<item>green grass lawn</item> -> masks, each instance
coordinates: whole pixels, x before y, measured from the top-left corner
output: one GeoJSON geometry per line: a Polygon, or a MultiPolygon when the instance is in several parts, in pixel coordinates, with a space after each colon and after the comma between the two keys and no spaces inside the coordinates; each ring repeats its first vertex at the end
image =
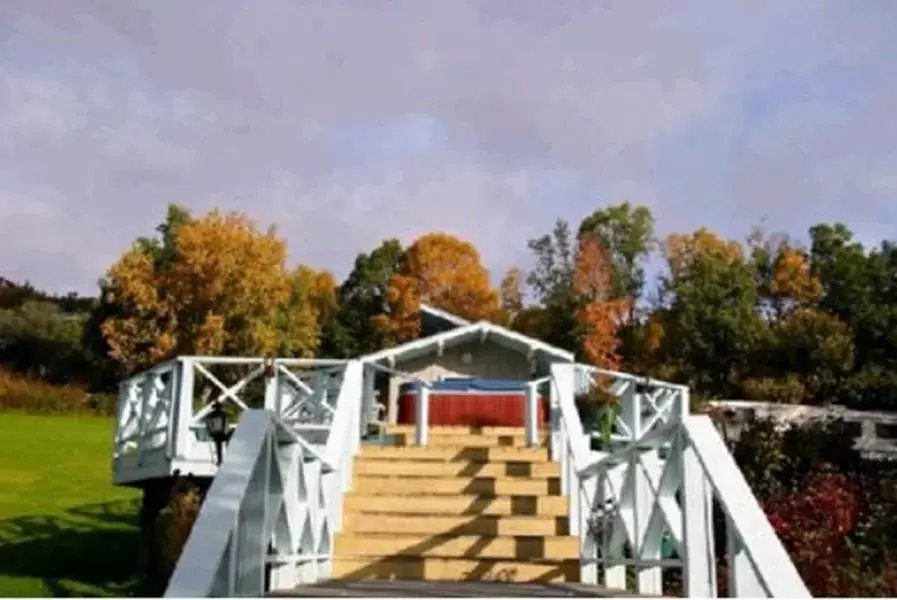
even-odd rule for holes
{"type": "Polygon", "coordinates": [[[0,412],[0,596],[103,596],[128,594],[137,558],[137,491],[111,486],[111,447],[113,420],[96,417],[31,416],[0,412]]]}

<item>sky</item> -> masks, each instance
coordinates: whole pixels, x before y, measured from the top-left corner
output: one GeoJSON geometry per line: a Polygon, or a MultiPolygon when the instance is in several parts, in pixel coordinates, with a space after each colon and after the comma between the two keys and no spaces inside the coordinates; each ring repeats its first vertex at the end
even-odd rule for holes
{"type": "Polygon", "coordinates": [[[247,212],[263,226],[275,224],[290,246],[290,259],[345,275],[356,255],[393,236],[407,243],[425,232],[445,231],[473,241],[496,278],[509,266],[530,266],[526,240],[548,231],[559,216],[575,223],[599,207],[628,201],[652,207],[659,235],[706,226],[739,240],[764,218],[769,228],[801,236],[814,222],[838,220],[849,224],[866,243],[892,237],[897,215],[897,3],[890,0],[698,0],[656,1],[552,0],[268,0],[254,3],[231,0],[5,0],[0,12],[0,275],[56,292],[96,293],[96,282],[136,237],[150,234],[172,201],[202,213],[214,207],[247,212]]]}

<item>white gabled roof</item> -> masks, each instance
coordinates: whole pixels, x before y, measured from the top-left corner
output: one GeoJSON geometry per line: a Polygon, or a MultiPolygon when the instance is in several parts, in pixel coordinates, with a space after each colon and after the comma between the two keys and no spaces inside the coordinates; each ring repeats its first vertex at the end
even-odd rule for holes
{"type": "Polygon", "coordinates": [[[471,322],[459,316],[425,303],[420,303],[420,312],[427,314],[430,316],[448,323],[457,327],[467,326],[471,324],[471,322]]]}
{"type": "Polygon", "coordinates": [[[440,354],[444,348],[475,340],[483,342],[489,340],[526,355],[531,359],[540,356],[562,362],[573,362],[575,357],[572,353],[511,330],[486,321],[479,321],[427,337],[418,339],[392,348],[388,348],[362,357],[362,361],[371,362],[387,361],[392,366],[398,361],[434,354],[440,354]]]}

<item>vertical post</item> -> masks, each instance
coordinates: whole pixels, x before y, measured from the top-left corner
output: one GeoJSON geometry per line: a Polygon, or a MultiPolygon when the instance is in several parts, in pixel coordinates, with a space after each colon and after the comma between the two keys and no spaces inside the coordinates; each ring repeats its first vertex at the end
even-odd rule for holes
{"type": "Polygon", "coordinates": [[[729,597],[735,598],[744,597],[765,597],[769,595],[759,580],[749,557],[731,519],[727,515],[726,522],[726,535],[728,562],[728,583],[729,597]]]}
{"type": "Polygon", "coordinates": [[[525,404],[525,439],[527,447],[536,447],[539,445],[538,432],[538,401],[539,403],[538,391],[535,383],[531,381],[526,383],[525,404]]]}
{"type": "Polygon", "coordinates": [[[713,542],[712,495],[705,477],[701,463],[694,450],[687,441],[681,440],[686,443],[675,444],[673,448],[681,448],[682,456],[683,497],[682,508],[684,547],[683,559],[685,592],[686,597],[715,597],[717,592],[715,550],[713,542]]]}
{"type": "Polygon", "coordinates": [[[361,410],[359,427],[360,429],[360,436],[364,436],[367,432],[368,425],[375,420],[375,370],[367,365],[363,366],[364,372],[363,377],[361,410]]]}
{"type": "Polygon", "coordinates": [[[176,398],[176,406],[177,424],[175,430],[176,441],[173,454],[180,458],[190,458],[190,447],[192,434],[190,427],[193,416],[194,376],[193,358],[178,358],[179,383],[176,398]]]}
{"type": "Polygon", "coordinates": [[[631,437],[630,441],[635,442],[642,436],[642,421],[641,417],[642,409],[642,393],[637,389],[638,385],[635,381],[631,381],[626,387],[621,400],[621,416],[624,423],[631,433],[631,437]]]}
{"type": "MultiPolygon", "coordinates": [[[[634,485],[635,497],[634,507],[635,519],[636,543],[640,545],[647,540],[648,535],[662,536],[662,528],[655,527],[653,531],[649,531],[650,520],[653,512],[656,499],[651,489],[650,479],[656,481],[659,489],[662,473],[662,469],[657,450],[652,448],[641,452],[641,457],[636,453],[632,454],[633,459],[642,463],[640,468],[635,468],[633,473],[636,478],[634,485]]],[[[637,566],[637,589],[639,594],[662,596],[662,567],[658,566],[637,566]]],[[[646,554],[645,547],[636,548],[637,556],[646,561],[659,561],[661,557],[662,540],[657,546],[657,550],[650,555],[646,554]]],[[[648,542],[648,548],[652,543],[648,542]]]]}
{"type": "Polygon", "coordinates": [[[138,465],[143,465],[144,453],[144,449],[146,445],[146,432],[150,409],[151,400],[155,398],[155,374],[149,371],[140,376],[142,380],[141,395],[140,414],[138,420],[138,455],[137,459],[138,465]]]}
{"type": "Polygon", "coordinates": [[[548,385],[549,391],[549,410],[550,456],[553,461],[558,462],[562,462],[562,454],[566,448],[561,431],[561,415],[559,399],[559,394],[557,388],[558,383],[555,378],[554,370],[552,370],[548,385]]]}
{"type": "Polygon", "coordinates": [[[279,392],[279,377],[278,366],[273,358],[265,358],[265,374],[264,407],[279,417],[282,413],[283,408],[281,396],[279,392]]]}
{"type": "Polygon", "coordinates": [[[428,439],[429,405],[429,395],[430,391],[428,386],[422,382],[419,382],[419,387],[417,399],[416,422],[416,444],[422,446],[426,446],[428,439]]]}
{"type": "MultiPolygon", "coordinates": [[[[569,534],[573,536],[577,536],[581,537],[582,534],[580,517],[582,508],[580,505],[581,500],[580,489],[580,479],[576,470],[573,458],[570,450],[566,463],[567,475],[567,479],[569,487],[568,500],[568,518],[569,534]]],[[[572,445],[573,441],[568,438],[568,442],[572,445]]]]}

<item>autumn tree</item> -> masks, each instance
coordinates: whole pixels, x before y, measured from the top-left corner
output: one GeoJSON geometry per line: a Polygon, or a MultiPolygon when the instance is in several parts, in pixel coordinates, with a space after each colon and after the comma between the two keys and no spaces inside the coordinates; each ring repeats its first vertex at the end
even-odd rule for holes
{"type": "Polygon", "coordinates": [[[245,215],[213,211],[200,218],[192,218],[184,210],[170,210],[165,223],[158,230],[162,236],[153,240],[140,239],[111,267],[103,284],[103,318],[99,328],[112,358],[128,373],[177,354],[267,355],[286,347],[293,355],[308,356],[313,354],[316,346],[315,308],[304,300],[309,296],[308,275],[301,270],[292,276],[285,267],[286,247],[273,228],[262,232],[245,215]],[[298,304],[306,308],[305,313],[295,314],[298,304]]]}
{"type": "Polygon", "coordinates": [[[675,365],[679,379],[687,381],[701,392],[729,397],[736,389],[736,382],[747,370],[761,325],[757,310],[757,289],[753,267],[744,254],[744,249],[739,243],[725,240],[703,228],[691,234],[670,234],[662,245],[668,271],[661,281],[661,297],[665,304],[664,325],[664,353],[666,362],[675,365]]]}
{"type": "Polygon", "coordinates": [[[577,307],[576,315],[579,332],[581,355],[590,363],[602,368],[615,369],[620,368],[620,358],[617,352],[619,342],[618,333],[627,318],[631,300],[626,297],[621,298],[615,295],[613,262],[610,254],[597,239],[587,237],[580,241],[575,261],[572,285],[577,307]]]}
{"type": "Polygon", "coordinates": [[[489,278],[489,273],[482,264],[478,250],[469,242],[444,233],[432,233],[419,237],[404,253],[400,270],[391,278],[386,295],[388,310],[375,318],[375,324],[390,342],[396,343],[412,339],[419,334],[419,306],[422,301],[472,321],[495,318],[499,312],[500,297],[498,292],[492,288],[489,278]]]}
{"type": "Polygon", "coordinates": [[[611,287],[615,297],[631,299],[630,306],[634,308],[645,287],[645,277],[644,264],[654,246],[654,218],[649,208],[643,205],[634,205],[627,202],[621,204],[598,209],[581,222],[578,233],[578,239],[590,238],[595,239],[606,250],[612,269],[611,287]]]}
{"type": "Polygon", "coordinates": [[[523,304],[524,294],[523,290],[524,276],[522,270],[517,267],[511,267],[506,272],[501,281],[499,289],[501,301],[502,320],[504,324],[511,324],[523,309],[523,304]]]}

